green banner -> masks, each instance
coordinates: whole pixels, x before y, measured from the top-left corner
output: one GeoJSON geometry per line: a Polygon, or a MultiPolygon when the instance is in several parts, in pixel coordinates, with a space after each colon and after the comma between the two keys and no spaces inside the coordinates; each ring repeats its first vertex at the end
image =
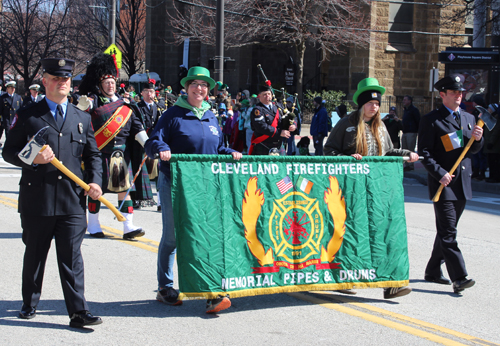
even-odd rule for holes
{"type": "Polygon", "coordinates": [[[402,157],[366,157],[359,161],[349,157],[285,157],[269,156],[247,157],[235,162],[230,156],[174,155],[171,160],[173,209],[176,231],[178,272],[181,299],[201,297],[213,298],[220,294],[229,293],[231,297],[298,291],[378,287],[399,287],[408,285],[409,269],[404,201],[402,157]]]}

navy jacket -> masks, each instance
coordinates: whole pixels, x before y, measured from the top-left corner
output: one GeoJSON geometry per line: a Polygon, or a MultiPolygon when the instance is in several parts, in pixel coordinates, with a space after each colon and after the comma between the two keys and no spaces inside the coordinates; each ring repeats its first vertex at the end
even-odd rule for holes
{"type": "MultiPolygon", "coordinates": [[[[439,181],[445,174],[449,172],[463,151],[469,140],[472,136],[472,130],[476,124],[474,116],[462,110],[460,111],[461,123],[460,127],[453,116],[446,107],[442,106],[440,109],[432,111],[421,118],[418,136],[418,151],[419,155],[425,157],[422,162],[428,173],[428,185],[429,195],[432,200],[440,185],[439,181]],[[461,148],[457,148],[447,152],[443,143],[442,136],[461,130],[463,131],[463,144],[461,148]]],[[[477,153],[483,145],[484,140],[482,137],[480,141],[474,141],[470,149],[453,174],[455,175],[452,181],[441,193],[440,200],[460,200],[472,198],[471,180],[472,170],[471,160],[472,154],[477,153]]]]}
{"type": "Polygon", "coordinates": [[[20,186],[18,210],[22,215],[47,216],[85,214],[86,208],[86,199],[84,195],[84,190],[50,163],[39,165],[28,165],[19,159],[18,154],[32,137],[42,128],[49,125],[43,138],[52,149],[55,155],[70,171],[83,180],[82,161],[84,162],[87,183],[96,183],[100,185],[102,180],[101,155],[96,144],[89,114],[78,109],[73,104],[68,104],[66,119],[60,130],[45,100],[33,103],[20,110],[7,138],[3,151],[3,156],[6,162],[22,167],[22,175],[20,181],[20,186]]]}
{"type": "MultiPolygon", "coordinates": [[[[163,113],[145,145],[145,151],[150,158],[154,158],[154,155],[164,151],[171,151],[172,154],[229,154],[236,151],[223,146],[223,136],[217,119],[213,112],[209,110],[205,112],[201,120],[190,110],[179,106],[173,106],[163,113]]],[[[168,177],[170,177],[170,165],[168,161],[161,161],[160,166],[160,170],[168,177]]]]}
{"type": "Polygon", "coordinates": [[[328,113],[326,109],[322,104],[319,109],[317,109],[312,119],[310,130],[310,134],[313,136],[317,136],[321,134],[325,136],[327,136],[329,128],[328,127],[328,113]]]}

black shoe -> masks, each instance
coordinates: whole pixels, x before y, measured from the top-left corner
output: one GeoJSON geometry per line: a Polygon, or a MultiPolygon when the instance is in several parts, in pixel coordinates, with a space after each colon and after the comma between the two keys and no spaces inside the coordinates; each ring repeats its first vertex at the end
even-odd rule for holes
{"type": "Polygon", "coordinates": [[[452,283],[451,281],[442,275],[439,277],[434,277],[429,275],[425,275],[424,278],[425,281],[441,284],[446,285],[451,285],[452,283]]]}
{"type": "Polygon", "coordinates": [[[133,204],[133,208],[136,209],[141,209],[142,206],[141,205],[140,201],[134,201],[133,204]]]}
{"type": "Polygon", "coordinates": [[[19,318],[26,319],[31,319],[35,317],[36,317],[36,307],[32,307],[24,304],[23,305],[20,312],[19,313],[19,318]]]}
{"type": "Polygon", "coordinates": [[[178,293],[174,288],[170,287],[165,287],[167,288],[162,289],[157,292],[157,298],[156,296],[157,301],[164,303],[164,304],[176,306],[177,305],[182,305],[183,302],[180,300],[178,300],[178,293]]]}
{"type": "Polygon", "coordinates": [[[103,232],[98,232],[96,233],[89,233],[90,236],[96,238],[104,238],[105,236],[103,232]]]}
{"type": "Polygon", "coordinates": [[[467,279],[465,278],[461,280],[457,280],[453,282],[453,287],[454,293],[458,293],[464,290],[473,286],[474,286],[475,282],[473,279],[467,279]]]}
{"type": "Polygon", "coordinates": [[[84,326],[91,325],[97,325],[102,323],[102,319],[99,317],[94,316],[88,311],[81,311],[76,313],[75,313],[71,316],[70,323],[70,327],[79,328],[83,328],[84,326]]]}
{"type": "Polygon", "coordinates": [[[160,212],[161,212],[162,208],[161,210],[161,205],[157,206],[157,211],[160,212]]]}
{"type": "Polygon", "coordinates": [[[131,240],[137,237],[141,237],[145,235],[145,231],[141,230],[143,229],[141,228],[138,229],[128,233],[124,233],[123,235],[123,239],[126,240],[131,240]]]}

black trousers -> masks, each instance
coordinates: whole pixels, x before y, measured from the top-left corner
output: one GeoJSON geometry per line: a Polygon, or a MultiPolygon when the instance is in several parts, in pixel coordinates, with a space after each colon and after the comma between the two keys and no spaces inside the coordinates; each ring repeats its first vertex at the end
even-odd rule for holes
{"type": "Polygon", "coordinates": [[[23,230],[22,239],[26,247],[25,251],[22,278],[22,288],[23,304],[36,307],[40,300],[44,273],[47,256],[53,237],[55,240],[56,252],[60,278],[67,310],[70,317],[76,312],[84,310],[89,310],[84,295],[84,265],[80,248],[83,240],[87,225],[85,214],[79,215],[53,216],[47,217],[21,215],[21,221],[23,230]]]}
{"type": "Polygon", "coordinates": [[[451,281],[455,281],[468,275],[465,266],[464,260],[456,239],[457,235],[457,224],[462,214],[466,204],[466,200],[459,200],[457,201],[439,201],[434,203],[437,232],[431,256],[426,268],[425,274],[435,277],[440,277],[441,273],[441,264],[445,263],[451,281]]]}

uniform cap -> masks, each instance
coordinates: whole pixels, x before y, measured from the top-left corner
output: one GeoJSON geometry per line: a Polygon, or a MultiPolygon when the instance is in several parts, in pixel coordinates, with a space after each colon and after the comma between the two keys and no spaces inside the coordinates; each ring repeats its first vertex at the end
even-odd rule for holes
{"type": "Polygon", "coordinates": [[[453,75],[446,76],[438,81],[434,84],[435,89],[439,91],[453,90],[466,91],[463,87],[463,81],[460,75],[456,74],[451,74],[453,75]]]}
{"type": "Polygon", "coordinates": [[[34,84],[29,87],[30,91],[32,89],[38,91],[40,89],[40,85],[36,84],[34,84]]]}
{"type": "Polygon", "coordinates": [[[8,86],[15,87],[16,87],[16,82],[14,81],[10,81],[6,83],[5,86],[6,87],[10,87],[8,86]]]}
{"type": "Polygon", "coordinates": [[[72,77],[72,72],[75,64],[74,60],[62,58],[47,58],[41,60],[42,68],[43,72],[50,74],[54,76],[65,77],[72,77]]]}

